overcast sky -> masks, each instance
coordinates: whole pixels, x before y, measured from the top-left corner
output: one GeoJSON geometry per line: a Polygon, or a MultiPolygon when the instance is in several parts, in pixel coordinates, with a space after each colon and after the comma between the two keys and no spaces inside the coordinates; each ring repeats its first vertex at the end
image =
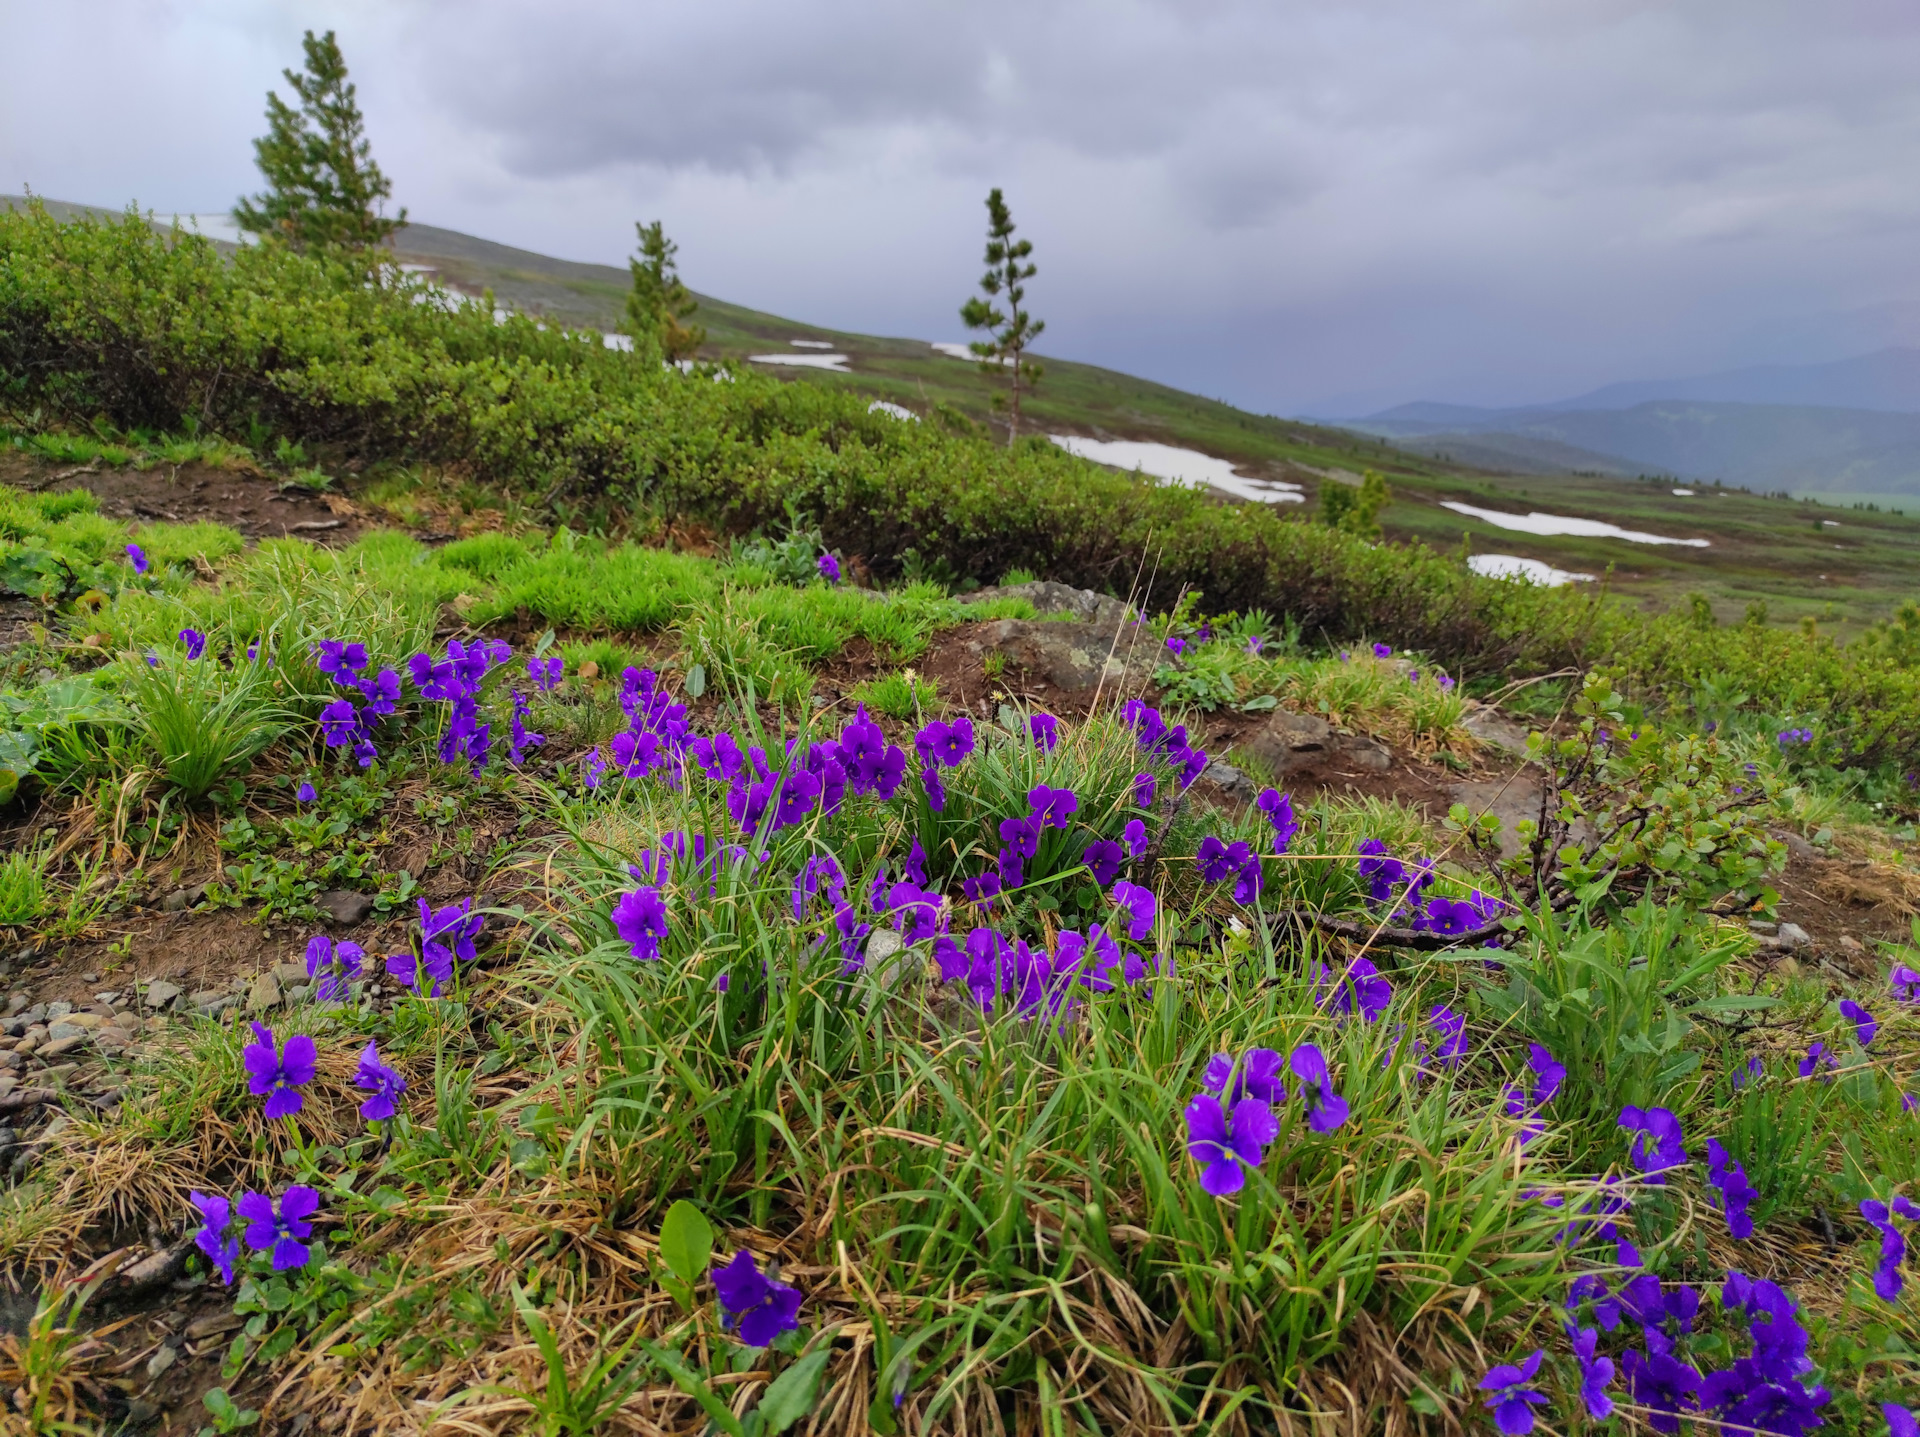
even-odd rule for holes
{"type": "Polygon", "coordinates": [[[620,263],[637,218],[662,218],[695,289],[820,325],[938,339],[964,338],[955,311],[979,272],[986,188],[1002,185],[1041,266],[1031,305],[1049,323],[1043,351],[1128,370],[1268,412],[1347,415],[1418,397],[1489,404],[1546,401],[1614,380],[1685,375],[1752,362],[1821,360],[1920,338],[1920,10],[1909,0],[1531,0],[1342,0],[1336,3],[995,0],[520,0],[317,0],[301,5],[219,0],[0,0],[0,189],[170,211],[219,211],[256,183],[250,145],[280,67],[298,63],[302,29],[335,27],[359,89],[376,154],[414,218],[569,258],[620,263]]]}

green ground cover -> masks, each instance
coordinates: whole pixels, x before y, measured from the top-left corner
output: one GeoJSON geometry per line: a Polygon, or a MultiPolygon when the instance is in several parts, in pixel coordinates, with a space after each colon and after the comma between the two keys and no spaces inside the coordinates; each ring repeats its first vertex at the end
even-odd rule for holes
{"type": "Polygon", "coordinates": [[[55,461],[201,442],[396,495],[453,482],[512,497],[514,523],[438,546],[379,530],[336,552],[199,525],[123,525],[81,491],[0,493],[0,577],[30,612],[1,674],[17,840],[0,874],[0,910],[25,946],[113,969],[172,939],[158,896],[181,882],[185,931],[313,936],[306,983],[259,1007],[267,1039],[216,1000],[96,1050],[119,1098],[32,1130],[0,1204],[0,1258],[44,1292],[40,1317],[0,1347],[15,1410],[37,1430],[132,1414],[72,1307],[82,1260],[132,1242],[193,1243],[180,1302],[241,1321],[187,1363],[217,1429],[311,1413],[323,1432],[446,1425],[559,1432],[828,1430],[1485,1431],[1487,1381],[1559,1431],[1685,1421],[1699,1429],[1881,1431],[1878,1404],[1919,1394],[1901,1206],[1918,1181],[1916,943],[1881,942],[1845,977],[1760,946],[1794,839],[1868,833],[1895,872],[1913,832],[1920,613],[1837,641],[1687,605],[1666,614],[1472,578],[1450,557],[1134,483],[1038,444],[1003,450],[939,422],[902,426],[828,390],[656,372],[566,333],[447,312],[344,266],[13,216],[0,219],[0,382],[14,437],[55,461]],[[1471,758],[1464,697],[1534,680],[1515,707],[1559,722],[1533,748],[1546,823],[1503,859],[1485,822],[1352,795],[1216,806],[1189,790],[1205,713],[1317,710],[1411,752],[1471,758]],[[1123,591],[1145,563],[1140,597],[1168,651],[1158,699],[1050,722],[1013,704],[963,715],[902,672],[948,624],[1020,608],[961,608],[951,590],[1018,570],[1123,591]],[[858,641],[895,670],[868,688],[886,728],[808,700],[822,668],[858,641]],[[883,587],[831,586],[813,571],[813,535],[883,587]],[[363,927],[320,929],[327,891],[370,900],[363,927]],[[664,542],[692,521],[739,543],[705,558],[664,542]],[[1414,650],[1412,678],[1371,645],[1414,650]]]}

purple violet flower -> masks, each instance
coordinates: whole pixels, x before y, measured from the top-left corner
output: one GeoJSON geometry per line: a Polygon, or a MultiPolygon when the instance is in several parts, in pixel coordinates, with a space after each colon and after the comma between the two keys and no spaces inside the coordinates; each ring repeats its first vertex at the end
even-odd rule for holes
{"type": "Polygon", "coordinates": [[[1372,645],[1373,656],[1377,659],[1385,659],[1391,656],[1392,650],[1389,645],[1377,642],[1372,645]]]}
{"type": "Polygon", "coordinates": [[[764,1348],[783,1333],[798,1329],[797,1314],[803,1298],[799,1290],[759,1271],[752,1254],[743,1249],[726,1265],[713,1268],[711,1274],[728,1326],[737,1325],[739,1339],[747,1347],[764,1348]]]}
{"type": "Polygon", "coordinates": [[[394,1069],[380,1060],[375,1042],[371,1039],[361,1054],[355,1077],[355,1085],[372,1095],[359,1107],[360,1116],[369,1121],[383,1121],[393,1118],[397,1110],[397,1100],[407,1089],[406,1079],[394,1069]]]}
{"type": "Polygon", "coordinates": [[[285,1189],[277,1204],[269,1195],[249,1190],[241,1195],[236,1205],[238,1215],[248,1223],[245,1233],[246,1243],[256,1252],[271,1251],[273,1269],[277,1272],[303,1267],[310,1259],[311,1251],[304,1241],[312,1232],[311,1216],[319,1208],[319,1196],[313,1188],[294,1183],[285,1189]]]}
{"type": "MultiPolygon", "coordinates": [[[[1798,1075],[1803,1078],[1810,1077],[1823,1070],[1830,1070],[1837,1067],[1837,1060],[1824,1043],[1817,1040],[1811,1043],[1807,1055],[1798,1062],[1798,1075]]],[[[1822,1081],[1830,1081],[1823,1074],[1822,1081]]]]}
{"type": "Polygon", "coordinates": [[[1695,1409],[1694,1394],[1699,1390],[1702,1378],[1697,1370],[1662,1351],[1654,1350],[1650,1344],[1648,1355],[1643,1356],[1639,1350],[1630,1348],[1622,1355],[1621,1364],[1633,1401],[1651,1410],[1649,1425],[1657,1432],[1672,1434],[1679,1431],[1679,1413],[1695,1409]]]}
{"type": "Polygon", "coordinates": [[[1152,890],[1121,879],[1113,884],[1110,894],[1113,901],[1127,910],[1127,931],[1130,938],[1137,942],[1146,940],[1152,932],[1157,910],[1157,901],[1152,890]]]}
{"type": "Polygon", "coordinates": [[[148,572],[149,564],[146,554],[138,543],[128,543],[124,548],[136,575],[144,576],[148,572]]]}
{"type": "Polygon", "coordinates": [[[1048,826],[1063,830],[1069,827],[1069,821],[1078,809],[1078,798],[1073,790],[1066,788],[1052,788],[1045,785],[1038,785],[1029,791],[1030,816],[1048,826]]]}
{"type": "Polygon", "coordinates": [[[231,1219],[230,1202],[225,1196],[204,1194],[194,1190],[190,1195],[191,1201],[203,1220],[194,1235],[194,1242],[228,1286],[234,1282],[235,1264],[240,1252],[240,1240],[225,1235],[231,1219]]]}
{"type": "Polygon", "coordinates": [[[1367,1024],[1378,1021],[1392,999],[1392,986],[1388,979],[1379,973],[1371,959],[1359,958],[1349,965],[1321,1006],[1343,1016],[1351,1016],[1357,1012],[1367,1024]]]}
{"type": "Polygon", "coordinates": [[[1456,1071],[1468,1054],[1468,1042],[1465,1031],[1466,1016],[1454,1013],[1448,1006],[1436,1005],[1430,1010],[1429,1021],[1443,1038],[1433,1055],[1441,1068],[1450,1073],[1456,1071]]]}
{"type": "Polygon", "coordinates": [[[1030,715],[1028,721],[1029,731],[1033,742],[1044,752],[1051,752],[1056,746],[1059,738],[1058,721],[1055,716],[1043,712],[1030,715]]]}
{"type": "Polygon", "coordinates": [[[1612,1360],[1598,1353],[1599,1330],[1592,1328],[1580,1328],[1569,1325],[1567,1331],[1572,1350],[1579,1364],[1581,1376],[1581,1397],[1591,1420],[1602,1421],[1612,1415],[1614,1404],[1606,1390],[1613,1378],[1615,1369],[1612,1360]]]}
{"type": "Polygon", "coordinates": [[[1308,1126],[1314,1132],[1324,1134],[1335,1130],[1344,1124],[1350,1112],[1348,1101],[1334,1090],[1324,1054],[1315,1044],[1300,1044],[1289,1055],[1289,1068],[1301,1082],[1299,1096],[1308,1108],[1308,1126]]]}
{"type": "Polygon", "coordinates": [[[242,1048],[243,1064],[249,1079],[249,1091],[256,1096],[267,1096],[263,1115],[271,1121],[300,1112],[305,1103],[300,1088],[314,1078],[317,1067],[317,1049],[312,1037],[300,1034],[291,1035],[283,1048],[277,1048],[272,1031],[260,1022],[251,1025],[257,1041],[242,1048]]]}
{"type": "Polygon", "coordinates": [[[1274,854],[1285,854],[1300,825],[1294,811],[1290,795],[1268,788],[1255,799],[1255,806],[1268,817],[1275,834],[1274,854]]]}
{"type": "Polygon", "coordinates": [[[1706,1146],[1709,1182],[1719,1191],[1730,1234],[1735,1239],[1744,1240],[1752,1235],[1754,1224],[1747,1210],[1758,1191],[1749,1184],[1743,1165],[1732,1162],[1718,1139],[1709,1139],[1706,1146]]]}
{"type": "Polygon", "coordinates": [[[1195,860],[1201,881],[1211,884],[1222,882],[1240,875],[1254,857],[1249,846],[1244,840],[1228,844],[1212,834],[1202,838],[1195,860]]]}
{"type": "Polygon", "coordinates": [[[1890,973],[1890,984],[1894,1000],[1906,1004],[1920,1004],[1920,972],[1905,964],[1896,964],[1890,973]]]}
{"type": "Polygon", "coordinates": [[[1104,888],[1116,879],[1126,859],[1126,854],[1119,843],[1106,839],[1095,839],[1083,852],[1082,860],[1091,873],[1096,883],[1104,888]]]}
{"type": "Polygon", "coordinates": [[[1491,1368],[1479,1383],[1479,1389],[1488,1393],[1484,1404],[1493,1411],[1496,1428],[1507,1437],[1520,1437],[1532,1431],[1535,1419],[1532,1407],[1547,1403],[1545,1394],[1528,1386],[1534,1380],[1544,1358],[1543,1351],[1537,1350],[1520,1365],[1504,1364],[1491,1368]]]}
{"type": "Polygon", "coordinates": [[[1665,1173],[1688,1162],[1688,1155],[1684,1147],[1681,1124],[1671,1110],[1661,1107],[1645,1109],[1630,1105],[1622,1109],[1617,1125],[1635,1135],[1630,1143],[1629,1160],[1633,1167],[1644,1175],[1649,1185],[1665,1184],[1665,1173]]]}
{"type": "Polygon", "coordinates": [[[1882,1413],[1888,1424],[1888,1437],[1920,1437],[1920,1421],[1911,1410],[1900,1404],[1889,1402],[1881,1405],[1882,1413]]]}
{"type": "Polygon", "coordinates": [[[351,940],[342,940],[336,945],[327,935],[314,935],[307,946],[305,960],[307,975],[315,984],[314,998],[322,1002],[340,1001],[348,995],[348,981],[358,976],[365,958],[364,950],[351,940]]]}
{"type": "Polygon", "coordinates": [[[295,795],[298,802],[303,803],[311,803],[315,801],[317,794],[314,785],[309,781],[304,781],[299,785],[295,795]]]}
{"type": "Polygon", "coordinates": [[[823,552],[816,561],[816,567],[819,574],[829,585],[839,585],[842,577],[839,561],[831,552],[823,552]]]}
{"type": "Polygon", "coordinates": [[[1244,1167],[1258,1167],[1263,1160],[1265,1145],[1278,1135],[1279,1124],[1267,1102],[1248,1097],[1234,1103],[1230,1117],[1218,1096],[1205,1092],[1193,1098],[1185,1109],[1188,1154],[1204,1166],[1199,1180],[1203,1190],[1218,1198],[1237,1192],[1244,1186],[1244,1167]]]}
{"type": "Polygon", "coordinates": [[[192,628],[183,628],[177,635],[186,650],[186,656],[189,661],[196,661],[203,655],[206,645],[206,638],[204,634],[192,628]]]}
{"type": "Polygon", "coordinates": [[[612,920],[617,936],[628,944],[633,958],[642,961],[653,961],[660,957],[660,944],[669,934],[666,905],[657,888],[644,887],[637,890],[622,892],[612,910],[612,920]]]}
{"type": "Polygon", "coordinates": [[[1877,1036],[1878,1023],[1870,1012],[1851,999],[1842,999],[1838,1006],[1841,1014],[1855,1025],[1857,1039],[1863,1049],[1869,1047],[1877,1036]]]}
{"type": "MultiPolygon", "coordinates": [[[[1155,801],[1157,781],[1152,773],[1144,772],[1136,774],[1133,783],[1133,801],[1135,806],[1144,809],[1151,809],[1155,801]]],[[[1916,974],[1916,982],[1920,982],[1920,974],[1916,974]]]]}

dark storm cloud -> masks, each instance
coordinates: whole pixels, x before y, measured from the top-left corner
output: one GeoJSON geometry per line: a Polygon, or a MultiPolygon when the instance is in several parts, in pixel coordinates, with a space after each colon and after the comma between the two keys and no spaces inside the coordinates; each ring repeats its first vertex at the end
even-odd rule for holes
{"type": "Polygon", "coordinates": [[[1490,401],[1547,399],[1613,379],[1767,360],[1829,357],[1866,333],[1920,343],[1911,259],[1920,210],[1912,156],[1920,151],[1920,14],[1907,3],[1794,4],[1779,0],[1349,0],[1346,4],[1033,0],[660,3],[322,0],[302,5],[136,0],[52,7],[0,0],[11,55],[0,95],[0,187],[27,180],[60,197],[211,210],[247,186],[261,96],[309,23],[340,30],[380,155],[415,216],[551,252],[618,262],[636,217],[665,217],[691,281],[707,291],[821,324],[955,338],[954,308],[978,267],[981,194],[1002,183],[1043,264],[1033,297],[1049,321],[1049,348],[1280,411],[1353,409],[1418,396],[1490,401]]]}

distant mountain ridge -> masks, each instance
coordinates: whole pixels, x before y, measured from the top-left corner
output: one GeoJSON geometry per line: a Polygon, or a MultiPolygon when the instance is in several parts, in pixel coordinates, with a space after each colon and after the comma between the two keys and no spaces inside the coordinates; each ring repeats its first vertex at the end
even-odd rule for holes
{"type": "Polygon", "coordinates": [[[1553,404],[1489,408],[1417,400],[1350,422],[1352,428],[1392,439],[1406,448],[1528,472],[1657,472],[1697,480],[1717,479],[1766,491],[1920,494],[1920,348],[1894,347],[1823,364],[1755,366],[1680,380],[1617,382],[1553,404]]]}

